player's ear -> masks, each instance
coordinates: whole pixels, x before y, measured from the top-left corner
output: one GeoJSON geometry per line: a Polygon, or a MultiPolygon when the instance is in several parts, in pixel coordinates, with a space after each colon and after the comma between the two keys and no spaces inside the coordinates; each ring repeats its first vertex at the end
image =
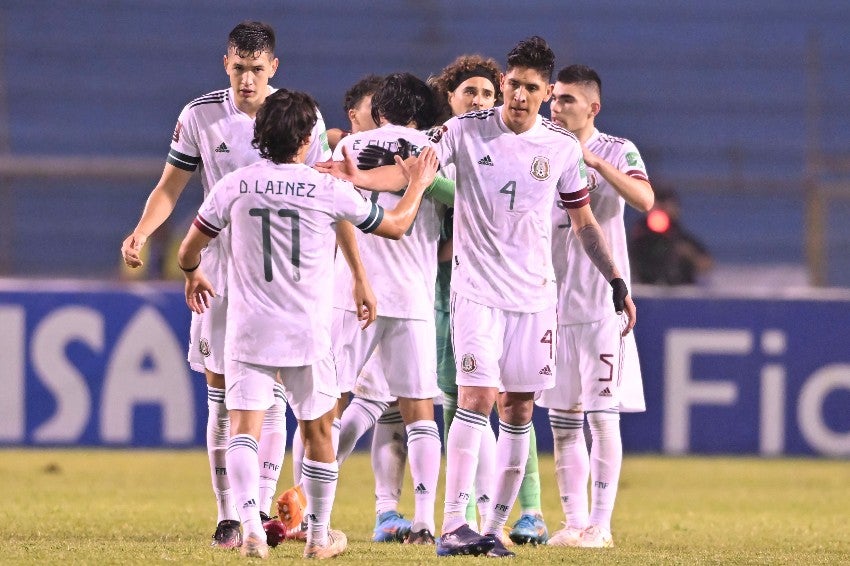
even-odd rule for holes
{"type": "Polygon", "coordinates": [[[228,69],[228,56],[226,53],[223,57],[223,65],[226,72],[228,69]]]}
{"type": "Polygon", "coordinates": [[[269,78],[273,77],[277,70],[279,65],[279,59],[276,57],[274,57],[271,62],[271,70],[269,74],[269,78]]]}
{"type": "Polygon", "coordinates": [[[596,117],[601,109],[601,103],[599,102],[592,102],[590,106],[592,116],[596,117]]]}
{"type": "Polygon", "coordinates": [[[544,102],[551,100],[553,93],[554,88],[554,84],[550,84],[547,86],[546,93],[544,98],[544,102]]]}

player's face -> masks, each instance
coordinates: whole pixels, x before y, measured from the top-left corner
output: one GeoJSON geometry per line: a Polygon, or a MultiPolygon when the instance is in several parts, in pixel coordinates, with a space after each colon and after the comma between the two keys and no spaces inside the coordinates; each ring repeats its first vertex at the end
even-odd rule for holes
{"type": "Polygon", "coordinates": [[[351,124],[351,129],[352,133],[373,129],[377,127],[371,115],[371,107],[372,95],[370,94],[363,97],[356,106],[349,111],[349,117],[351,124]]]}
{"type": "Polygon", "coordinates": [[[502,117],[506,125],[516,133],[521,133],[531,128],[534,124],[541,105],[550,98],[552,91],[552,86],[540,72],[534,69],[521,67],[514,67],[501,77],[501,85],[504,101],[502,117]]]}
{"type": "Polygon", "coordinates": [[[579,133],[593,126],[593,119],[599,108],[598,101],[591,88],[583,85],[556,82],[553,91],[553,98],[550,108],[552,121],[574,133],[579,133]]]}
{"type": "Polygon", "coordinates": [[[263,102],[268,94],[268,85],[278,66],[278,59],[272,56],[268,51],[258,52],[248,56],[240,56],[233,48],[229,48],[224,58],[224,65],[227,73],[230,78],[230,84],[235,94],[235,105],[241,110],[253,115],[263,102]]]}
{"type": "Polygon", "coordinates": [[[495,103],[495,87],[491,81],[484,77],[476,76],[467,79],[457,86],[455,90],[448,93],[448,101],[452,111],[452,115],[457,116],[472,111],[488,109],[493,107],[495,103]]]}

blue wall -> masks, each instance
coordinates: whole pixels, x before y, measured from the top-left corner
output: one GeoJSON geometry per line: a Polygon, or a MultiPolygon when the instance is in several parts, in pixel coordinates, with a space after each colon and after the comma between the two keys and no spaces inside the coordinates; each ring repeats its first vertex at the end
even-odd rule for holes
{"type": "MultiPolygon", "coordinates": [[[[637,335],[648,412],[622,415],[623,445],[628,452],[726,454],[850,456],[850,350],[846,331],[850,326],[850,293],[796,299],[712,298],[677,296],[641,296],[637,335]]],[[[189,316],[179,284],[104,285],[69,282],[7,282],[0,285],[0,406],[0,445],[179,447],[205,444],[206,392],[204,376],[190,371],[185,361],[189,316]]],[[[541,450],[551,450],[551,434],[544,410],[535,410],[536,431],[541,450]]],[[[290,437],[295,426],[290,417],[290,437]]]]}
{"type": "MultiPolygon", "coordinates": [[[[461,2],[444,0],[345,2],[246,1],[216,2],[6,0],[0,8],[0,149],[22,154],[139,156],[164,160],[175,118],[187,100],[227,84],[221,63],[226,35],[239,19],[267,19],[278,30],[281,65],[276,84],[310,91],[317,97],[330,126],[344,126],[341,98],[346,88],[364,74],[408,70],[424,76],[435,73],[459,53],[479,52],[502,61],[515,42],[534,33],[549,39],[561,65],[582,61],[599,69],[604,81],[604,107],[598,123],[603,130],[633,139],[644,154],[651,175],[659,183],[671,178],[680,184],[686,218],[722,262],[756,263],[773,262],[803,263],[803,202],[800,184],[809,129],[808,104],[818,105],[821,115],[814,140],[829,151],[850,154],[850,50],[845,37],[850,26],[850,3],[836,0],[801,4],[790,0],[720,1],[696,4],[666,0],[623,2],[610,0],[461,2]],[[741,194],[690,185],[708,177],[754,183],[741,194]],[[820,78],[810,87],[808,69],[820,68],[820,78]],[[817,65],[806,59],[811,45],[816,45],[817,65]]],[[[115,274],[118,244],[136,221],[158,171],[147,181],[93,183],[82,180],[16,182],[11,192],[12,242],[6,242],[12,274],[97,277],[115,274]]],[[[850,285],[850,260],[840,251],[850,245],[850,211],[843,205],[831,209],[829,251],[833,262],[830,283],[850,285]]],[[[178,216],[184,216],[200,203],[195,188],[184,197],[178,216]]]]}

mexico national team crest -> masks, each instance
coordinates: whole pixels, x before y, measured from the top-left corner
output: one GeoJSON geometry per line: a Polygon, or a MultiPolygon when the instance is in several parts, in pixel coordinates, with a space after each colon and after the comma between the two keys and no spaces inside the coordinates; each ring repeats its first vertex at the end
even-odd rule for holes
{"type": "Polygon", "coordinates": [[[475,370],[477,366],[476,360],[473,354],[467,353],[462,356],[461,364],[461,368],[463,372],[469,373],[475,370]]]}
{"type": "Polygon", "coordinates": [[[536,156],[533,161],[531,167],[531,173],[534,178],[541,181],[548,179],[550,175],[550,164],[548,158],[543,156],[536,156]]]}
{"type": "Polygon", "coordinates": [[[199,345],[199,350],[201,354],[205,357],[209,357],[211,353],[209,342],[206,338],[201,338],[199,345]]]}

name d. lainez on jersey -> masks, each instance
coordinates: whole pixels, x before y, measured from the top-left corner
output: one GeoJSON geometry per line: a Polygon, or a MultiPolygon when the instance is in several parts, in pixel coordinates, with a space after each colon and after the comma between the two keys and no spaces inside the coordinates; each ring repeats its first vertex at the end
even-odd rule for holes
{"type": "Polygon", "coordinates": [[[240,194],[252,193],[259,194],[289,195],[308,198],[317,198],[312,194],[317,186],[312,183],[269,180],[268,181],[254,180],[250,181],[240,180],[240,194]]]}

